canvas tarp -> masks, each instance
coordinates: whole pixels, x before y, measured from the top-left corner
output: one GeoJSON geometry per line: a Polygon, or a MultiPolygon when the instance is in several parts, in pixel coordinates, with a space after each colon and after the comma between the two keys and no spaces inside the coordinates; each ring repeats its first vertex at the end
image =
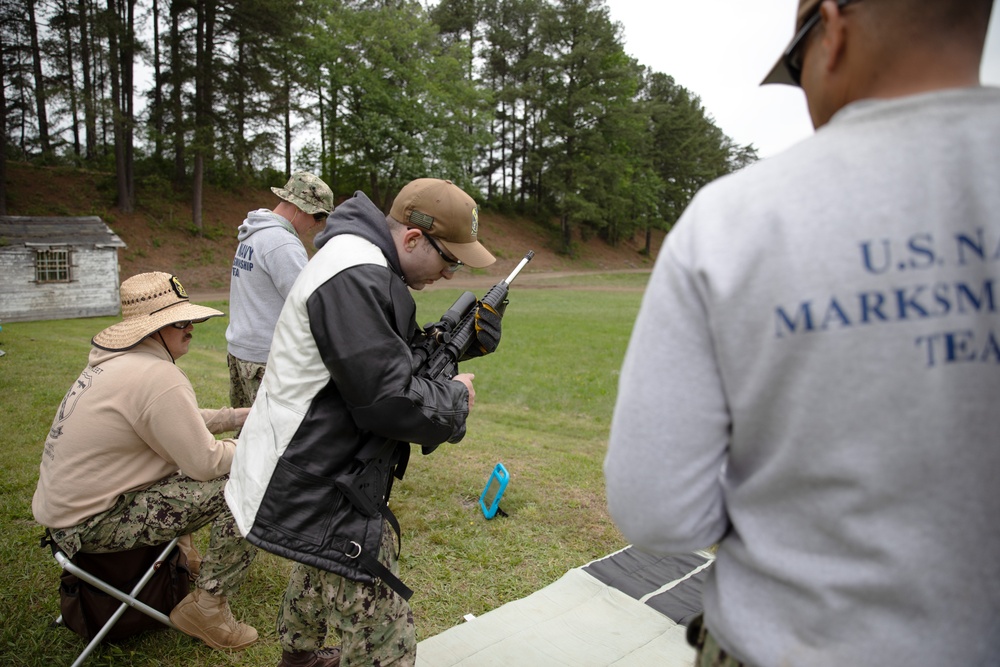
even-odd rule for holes
{"type": "Polygon", "coordinates": [[[701,588],[714,557],[706,551],[677,556],[655,557],[630,547],[567,572],[563,577],[540,590],[418,643],[417,667],[481,667],[504,666],[645,667],[653,664],[664,667],[691,667],[695,653],[685,640],[686,624],[701,611],[701,588]]]}

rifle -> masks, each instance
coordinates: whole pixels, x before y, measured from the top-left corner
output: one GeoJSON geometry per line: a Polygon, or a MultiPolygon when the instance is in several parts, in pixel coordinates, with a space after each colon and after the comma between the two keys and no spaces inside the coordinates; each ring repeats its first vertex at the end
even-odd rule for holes
{"type": "MultiPolygon", "coordinates": [[[[425,325],[425,339],[413,348],[418,361],[417,374],[428,379],[443,377],[450,379],[456,375],[458,362],[463,359],[477,339],[475,317],[480,304],[488,306],[502,317],[510,284],[535,254],[530,250],[509,275],[490,289],[480,303],[472,292],[465,291],[444,314],[439,322],[425,325]]],[[[334,480],[337,487],[358,511],[369,517],[378,516],[383,499],[383,488],[389,473],[389,466],[384,458],[391,450],[391,446],[379,449],[379,443],[374,441],[363,449],[371,453],[348,472],[338,475],[334,480]]],[[[437,446],[423,445],[422,454],[430,454],[437,446]]]]}
{"type": "MultiPolygon", "coordinates": [[[[490,289],[480,302],[472,292],[465,291],[444,314],[439,322],[426,325],[424,329],[425,339],[413,349],[418,360],[417,375],[430,379],[444,378],[451,379],[457,374],[459,361],[464,359],[477,339],[476,326],[476,313],[479,306],[487,306],[502,318],[510,285],[524,267],[534,256],[534,251],[529,251],[508,276],[490,289]]],[[[427,455],[436,449],[438,445],[423,445],[422,454],[427,455]]]]}
{"type": "Polygon", "coordinates": [[[472,292],[465,291],[442,316],[441,321],[425,326],[425,339],[413,349],[418,359],[417,374],[428,379],[451,378],[457,374],[457,365],[467,354],[477,339],[475,318],[478,307],[487,306],[502,317],[510,285],[524,267],[534,256],[530,250],[506,278],[493,286],[479,302],[472,292]]]}

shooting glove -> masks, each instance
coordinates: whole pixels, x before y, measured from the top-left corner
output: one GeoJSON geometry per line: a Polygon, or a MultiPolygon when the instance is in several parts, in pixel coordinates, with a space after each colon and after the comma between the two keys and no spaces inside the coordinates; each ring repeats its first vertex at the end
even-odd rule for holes
{"type": "Polygon", "coordinates": [[[496,309],[485,303],[480,302],[476,311],[475,318],[476,344],[470,347],[468,356],[482,356],[494,352],[498,347],[501,336],[501,319],[507,304],[506,300],[496,309]]]}

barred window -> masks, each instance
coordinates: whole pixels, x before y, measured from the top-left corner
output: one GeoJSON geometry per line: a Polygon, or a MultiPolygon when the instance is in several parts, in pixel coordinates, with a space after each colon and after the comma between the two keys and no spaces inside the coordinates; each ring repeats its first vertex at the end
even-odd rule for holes
{"type": "Polygon", "coordinates": [[[36,251],[36,282],[69,282],[71,278],[70,273],[70,251],[66,249],[48,249],[36,251]]]}

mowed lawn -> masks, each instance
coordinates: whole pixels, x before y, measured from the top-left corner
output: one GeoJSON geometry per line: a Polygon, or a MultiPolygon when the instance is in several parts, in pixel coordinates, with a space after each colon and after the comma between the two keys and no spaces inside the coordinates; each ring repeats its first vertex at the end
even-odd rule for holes
{"type": "MultiPolygon", "coordinates": [[[[499,350],[491,356],[462,363],[462,370],[475,373],[477,400],[463,442],[443,445],[428,457],[415,449],[405,476],[393,489],[392,506],[403,528],[401,578],[416,592],[411,600],[419,641],[462,622],[464,614],[478,615],[544,587],[572,568],[626,546],[607,514],[601,470],[621,363],[648,273],[597,277],[592,281],[552,282],[542,289],[512,287],[499,350]],[[501,461],[512,476],[500,506],[508,516],[485,520],[477,501],[492,469],[501,461]]],[[[90,337],[119,318],[86,319],[2,324],[0,368],[0,519],[3,525],[0,546],[0,665],[69,665],[86,643],[67,629],[49,627],[58,614],[58,568],[39,541],[43,530],[32,520],[31,505],[43,443],[59,402],[87,361],[90,337]]],[[[257,627],[262,641],[240,653],[217,652],[175,631],[157,631],[98,649],[88,665],[225,665],[274,666],[280,658],[275,620],[290,563],[261,551],[242,590],[230,601],[237,617],[257,627]]],[[[197,325],[191,351],[178,362],[190,377],[203,408],[228,405],[224,317],[197,325]]],[[[419,323],[436,321],[459,295],[458,289],[416,293],[419,323]]],[[[202,547],[207,543],[207,529],[197,535],[202,547]]],[[[228,312],[227,302],[207,303],[228,312]]]]}

